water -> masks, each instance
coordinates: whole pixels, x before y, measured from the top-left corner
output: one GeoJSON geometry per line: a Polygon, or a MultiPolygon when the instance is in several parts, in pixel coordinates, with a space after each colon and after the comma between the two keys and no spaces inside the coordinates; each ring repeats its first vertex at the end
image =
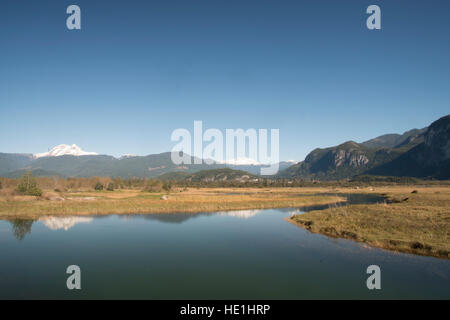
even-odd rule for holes
{"type": "MultiPolygon", "coordinates": [[[[162,214],[92,217],[52,217],[29,222],[0,221],[0,298],[115,298],[160,299],[264,299],[347,298],[387,299],[398,298],[450,298],[450,260],[396,253],[372,248],[348,240],[334,239],[311,233],[283,220],[298,209],[274,209],[194,214],[162,214]],[[66,288],[66,267],[74,264],[80,266],[82,289],[70,291],[66,288]],[[381,267],[381,290],[368,290],[366,286],[366,267],[373,264],[381,267]]],[[[353,204],[380,201],[380,197],[355,195],[350,200],[353,204]]]]}

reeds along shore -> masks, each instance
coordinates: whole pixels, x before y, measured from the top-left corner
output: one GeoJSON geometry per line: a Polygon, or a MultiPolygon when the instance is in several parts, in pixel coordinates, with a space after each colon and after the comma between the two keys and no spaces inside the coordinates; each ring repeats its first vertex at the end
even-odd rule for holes
{"type": "Polygon", "coordinates": [[[445,258],[450,258],[450,188],[437,186],[428,187],[406,186],[398,187],[389,187],[379,188],[378,192],[384,193],[389,201],[381,204],[338,206],[318,211],[312,211],[302,215],[293,216],[290,221],[312,232],[324,234],[328,236],[348,239],[363,242],[375,247],[409,253],[445,258]]]}

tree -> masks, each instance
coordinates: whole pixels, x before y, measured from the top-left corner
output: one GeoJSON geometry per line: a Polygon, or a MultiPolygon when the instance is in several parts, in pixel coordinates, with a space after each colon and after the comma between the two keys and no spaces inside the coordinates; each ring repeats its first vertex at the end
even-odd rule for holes
{"type": "Polygon", "coordinates": [[[94,187],[95,190],[98,191],[102,191],[104,187],[103,184],[102,184],[99,182],[97,182],[94,187]]]}
{"type": "Polygon", "coordinates": [[[114,188],[118,189],[122,189],[124,188],[124,184],[123,180],[119,177],[115,177],[117,178],[113,178],[113,180],[114,188]]]}
{"type": "Polygon", "coordinates": [[[148,192],[161,192],[162,190],[162,185],[163,185],[161,181],[156,179],[152,179],[152,180],[147,181],[143,191],[148,192]]]}
{"type": "Polygon", "coordinates": [[[42,195],[42,191],[37,184],[36,180],[32,175],[31,171],[28,171],[22,176],[20,181],[16,189],[18,193],[25,195],[35,196],[39,196],[40,197],[42,195]]]}
{"type": "Polygon", "coordinates": [[[21,242],[24,238],[26,234],[31,233],[31,228],[34,222],[34,220],[26,220],[16,219],[9,222],[12,224],[13,232],[14,236],[21,242]]]}
{"type": "Polygon", "coordinates": [[[165,181],[163,184],[162,188],[166,191],[168,192],[172,189],[172,185],[170,181],[165,181]]]}
{"type": "Polygon", "coordinates": [[[114,191],[114,185],[111,181],[109,184],[108,182],[107,189],[105,190],[110,191],[114,191]]]}
{"type": "Polygon", "coordinates": [[[3,187],[2,182],[0,179],[0,191],[3,187]]]}

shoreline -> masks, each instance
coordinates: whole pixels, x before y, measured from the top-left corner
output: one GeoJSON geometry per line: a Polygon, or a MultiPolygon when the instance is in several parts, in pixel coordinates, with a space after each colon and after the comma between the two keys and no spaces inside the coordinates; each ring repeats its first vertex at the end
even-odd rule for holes
{"type": "Polygon", "coordinates": [[[292,224],[297,227],[299,227],[310,233],[325,236],[329,238],[336,239],[340,239],[355,242],[353,243],[363,244],[367,246],[372,249],[376,249],[405,254],[409,254],[417,256],[430,257],[438,259],[446,260],[450,259],[450,255],[435,255],[431,254],[426,251],[420,251],[412,249],[404,249],[393,246],[389,247],[378,245],[375,243],[371,243],[359,240],[355,240],[353,237],[344,235],[335,235],[331,233],[317,232],[313,231],[306,226],[300,223],[295,221],[289,217],[282,219],[285,221],[292,224]]]}
{"type": "Polygon", "coordinates": [[[334,238],[340,238],[366,244],[372,247],[387,250],[424,256],[429,256],[444,259],[450,259],[450,215],[450,189],[438,190],[433,188],[408,190],[404,188],[398,188],[388,191],[386,195],[390,203],[374,204],[352,204],[345,206],[312,211],[299,215],[295,215],[285,220],[310,232],[334,238]]]}

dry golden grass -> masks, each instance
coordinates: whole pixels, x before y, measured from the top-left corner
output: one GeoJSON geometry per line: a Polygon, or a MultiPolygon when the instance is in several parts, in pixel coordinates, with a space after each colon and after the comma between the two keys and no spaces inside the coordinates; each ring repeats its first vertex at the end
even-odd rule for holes
{"type": "Polygon", "coordinates": [[[19,218],[33,219],[48,215],[90,215],[155,213],[198,212],[203,212],[233,210],[256,209],[305,206],[334,203],[344,201],[344,198],[336,196],[322,196],[298,189],[280,189],[243,188],[199,189],[192,188],[185,191],[175,190],[169,194],[168,200],[161,200],[162,194],[145,193],[137,190],[122,190],[111,192],[104,191],[98,192],[75,192],[57,193],[47,190],[42,198],[36,198],[32,197],[7,199],[0,203],[0,219],[15,219],[19,218]],[[46,200],[55,197],[64,197],[64,201],[57,201],[46,200]]]}
{"type": "Polygon", "coordinates": [[[384,193],[392,203],[388,204],[358,205],[343,206],[319,211],[312,211],[305,214],[292,217],[291,221],[313,232],[335,237],[339,237],[364,242],[372,246],[404,252],[448,258],[450,253],[450,187],[402,187],[384,187],[373,190],[357,190],[358,193],[367,192],[384,193]]]}

